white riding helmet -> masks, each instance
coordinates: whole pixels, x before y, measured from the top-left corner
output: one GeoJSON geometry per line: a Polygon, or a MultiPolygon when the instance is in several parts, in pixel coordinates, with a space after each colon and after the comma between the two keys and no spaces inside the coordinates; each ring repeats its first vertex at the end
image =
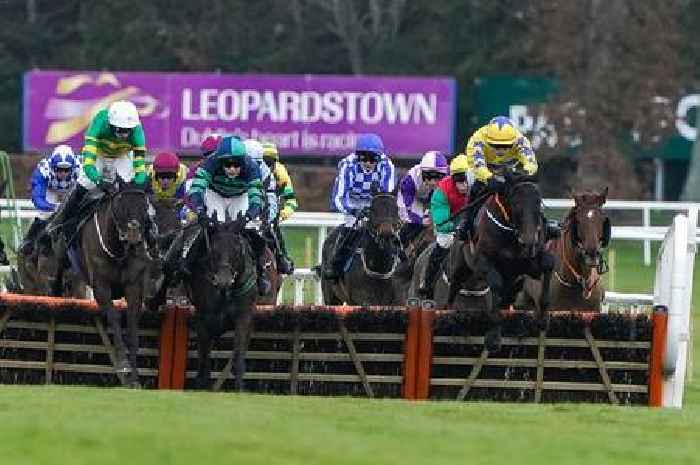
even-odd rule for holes
{"type": "Polygon", "coordinates": [[[259,141],[252,139],[246,139],[244,143],[246,150],[247,155],[257,162],[258,164],[263,163],[263,158],[264,150],[263,146],[259,141]]]}
{"type": "Polygon", "coordinates": [[[108,117],[109,123],[113,126],[120,128],[132,129],[140,124],[138,111],[133,103],[129,101],[121,100],[112,103],[109,107],[108,112],[108,117]]]}

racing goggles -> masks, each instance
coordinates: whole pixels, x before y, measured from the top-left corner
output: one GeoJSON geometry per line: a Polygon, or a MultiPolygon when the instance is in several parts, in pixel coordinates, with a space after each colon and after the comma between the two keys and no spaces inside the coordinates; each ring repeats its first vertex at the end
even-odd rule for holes
{"type": "Polygon", "coordinates": [[[378,155],[372,152],[357,152],[357,156],[359,161],[364,163],[366,162],[373,163],[377,163],[379,159],[378,155]]]}
{"type": "Polygon", "coordinates": [[[466,173],[456,173],[451,175],[454,182],[457,183],[464,183],[468,180],[467,179],[466,173]]]}
{"type": "Polygon", "coordinates": [[[427,181],[438,180],[442,179],[445,175],[444,173],[432,171],[427,171],[429,172],[422,172],[421,176],[422,176],[423,181],[427,181]]]}
{"type": "Polygon", "coordinates": [[[158,173],[156,174],[156,178],[161,179],[175,179],[177,175],[173,172],[161,172],[163,173],[158,173]]]}
{"type": "Polygon", "coordinates": [[[223,168],[227,168],[234,167],[238,168],[242,166],[244,162],[243,158],[237,158],[229,158],[222,161],[223,168]]]}
{"type": "Polygon", "coordinates": [[[116,136],[121,137],[127,137],[131,134],[132,130],[132,128],[123,128],[115,126],[112,126],[113,132],[116,136]]]}
{"type": "Polygon", "coordinates": [[[496,150],[509,150],[513,148],[513,144],[498,144],[493,143],[489,144],[490,147],[496,150]]]}
{"type": "Polygon", "coordinates": [[[71,167],[64,167],[58,166],[60,167],[56,167],[54,171],[58,174],[70,174],[72,170],[71,167]]]}

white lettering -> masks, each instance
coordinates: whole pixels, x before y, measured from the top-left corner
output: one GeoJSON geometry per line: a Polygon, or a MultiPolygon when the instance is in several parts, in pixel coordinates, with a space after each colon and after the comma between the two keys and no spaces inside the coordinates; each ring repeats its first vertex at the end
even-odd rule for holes
{"type": "Polygon", "coordinates": [[[354,123],[356,121],[357,107],[357,99],[362,95],[358,92],[343,92],[342,94],[345,99],[347,99],[346,106],[346,122],[350,123],[354,123]]]}
{"type": "Polygon", "coordinates": [[[377,124],[382,120],[384,107],[382,104],[381,94],[374,92],[370,92],[362,95],[360,102],[360,118],[363,123],[368,124],[377,124]],[[372,109],[374,113],[371,113],[372,109]]]}
{"type": "Polygon", "coordinates": [[[280,116],[278,113],[278,108],[277,103],[275,99],[274,93],[268,90],[263,92],[261,105],[259,110],[257,114],[257,120],[260,121],[264,120],[266,117],[273,122],[277,122],[281,120],[280,116]]]}
{"type": "MultiPolygon", "coordinates": [[[[421,121],[421,116],[426,123],[431,125],[435,124],[437,116],[437,94],[429,94],[428,101],[423,94],[412,94],[409,99],[414,99],[419,111],[413,113],[413,122],[418,125],[421,121]]],[[[408,106],[414,106],[410,102],[408,106]]]]}
{"type": "Polygon", "coordinates": [[[239,118],[240,112],[240,101],[238,93],[230,89],[225,89],[218,95],[217,104],[217,113],[220,120],[227,121],[233,121],[239,118]]]}
{"type": "Polygon", "coordinates": [[[341,121],[343,117],[343,112],[342,103],[343,97],[339,92],[331,91],[323,94],[323,109],[321,118],[326,123],[331,124],[335,124],[341,121]]]}
{"type": "Polygon", "coordinates": [[[242,121],[248,121],[250,112],[257,111],[260,106],[261,100],[260,95],[257,91],[253,90],[245,90],[241,92],[241,104],[240,115],[239,119],[242,121]]]}
{"type": "Polygon", "coordinates": [[[320,94],[316,92],[308,92],[301,92],[301,121],[305,123],[311,123],[320,121],[322,106],[322,99],[320,94]]]}
{"type": "Polygon", "coordinates": [[[691,94],[681,98],[679,101],[676,113],[676,127],[681,136],[689,140],[694,141],[697,136],[697,128],[688,122],[688,114],[693,107],[698,111],[700,106],[700,94],[691,94]]]}
{"type": "Polygon", "coordinates": [[[200,120],[199,116],[192,112],[192,92],[190,88],[185,88],[182,92],[182,109],[183,117],[182,115],[183,120],[200,120]]]}

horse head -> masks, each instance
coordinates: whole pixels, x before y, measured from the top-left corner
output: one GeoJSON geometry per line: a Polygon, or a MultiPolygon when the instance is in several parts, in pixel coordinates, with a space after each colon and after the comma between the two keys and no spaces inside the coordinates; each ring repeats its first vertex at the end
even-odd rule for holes
{"type": "Polygon", "coordinates": [[[537,183],[537,176],[511,174],[507,171],[504,175],[506,182],[505,198],[510,209],[511,222],[515,231],[517,241],[522,248],[524,256],[534,258],[544,245],[544,228],[542,212],[542,198],[537,183]]]}
{"type": "Polygon", "coordinates": [[[233,287],[239,275],[244,272],[245,262],[244,258],[245,248],[241,235],[245,227],[246,221],[243,215],[239,213],[238,217],[234,219],[226,215],[223,222],[219,222],[215,212],[207,230],[207,247],[208,265],[207,278],[214,287],[220,290],[226,290],[233,287]]]}
{"type": "Polygon", "coordinates": [[[608,187],[599,192],[589,191],[573,193],[574,205],[567,218],[566,222],[571,231],[572,246],[579,251],[583,262],[587,268],[598,267],[600,263],[601,249],[607,247],[610,239],[611,229],[611,224],[609,219],[601,209],[607,199],[608,187]]]}
{"type": "Polygon", "coordinates": [[[376,192],[373,188],[373,197],[369,208],[367,225],[370,231],[376,234],[380,240],[387,240],[396,236],[400,220],[399,221],[398,207],[395,196],[389,193],[382,193],[376,192]]]}
{"type": "Polygon", "coordinates": [[[110,198],[110,209],[113,222],[118,232],[119,241],[129,249],[135,247],[139,247],[144,244],[148,213],[148,203],[145,191],[142,187],[129,183],[121,183],[117,181],[115,190],[107,194],[110,198]]]}

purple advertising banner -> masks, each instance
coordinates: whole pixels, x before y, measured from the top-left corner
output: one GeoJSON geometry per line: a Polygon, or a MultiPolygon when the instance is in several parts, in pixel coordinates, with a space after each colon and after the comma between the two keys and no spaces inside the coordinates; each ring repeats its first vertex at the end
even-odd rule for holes
{"type": "Polygon", "coordinates": [[[23,145],[25,150],[37,152],[64,142],[79,151],[83,141],[83,135],[93,115],[114,101],[124,99],[132,100],[139,109],[149,151],[168,149],[183,152],[196,152],[202,139],[212,133],[237,135],[276,143],[283,155],[344,155],[352,151],[357,135],[372,131],[382,136],[388,155],[415,157],[430,149],[452,153],[456,112],[456,88],[454,79],[374,76],[260,75],[54,71],[31,71],[24,74],[24,105],[23,145]]]}

